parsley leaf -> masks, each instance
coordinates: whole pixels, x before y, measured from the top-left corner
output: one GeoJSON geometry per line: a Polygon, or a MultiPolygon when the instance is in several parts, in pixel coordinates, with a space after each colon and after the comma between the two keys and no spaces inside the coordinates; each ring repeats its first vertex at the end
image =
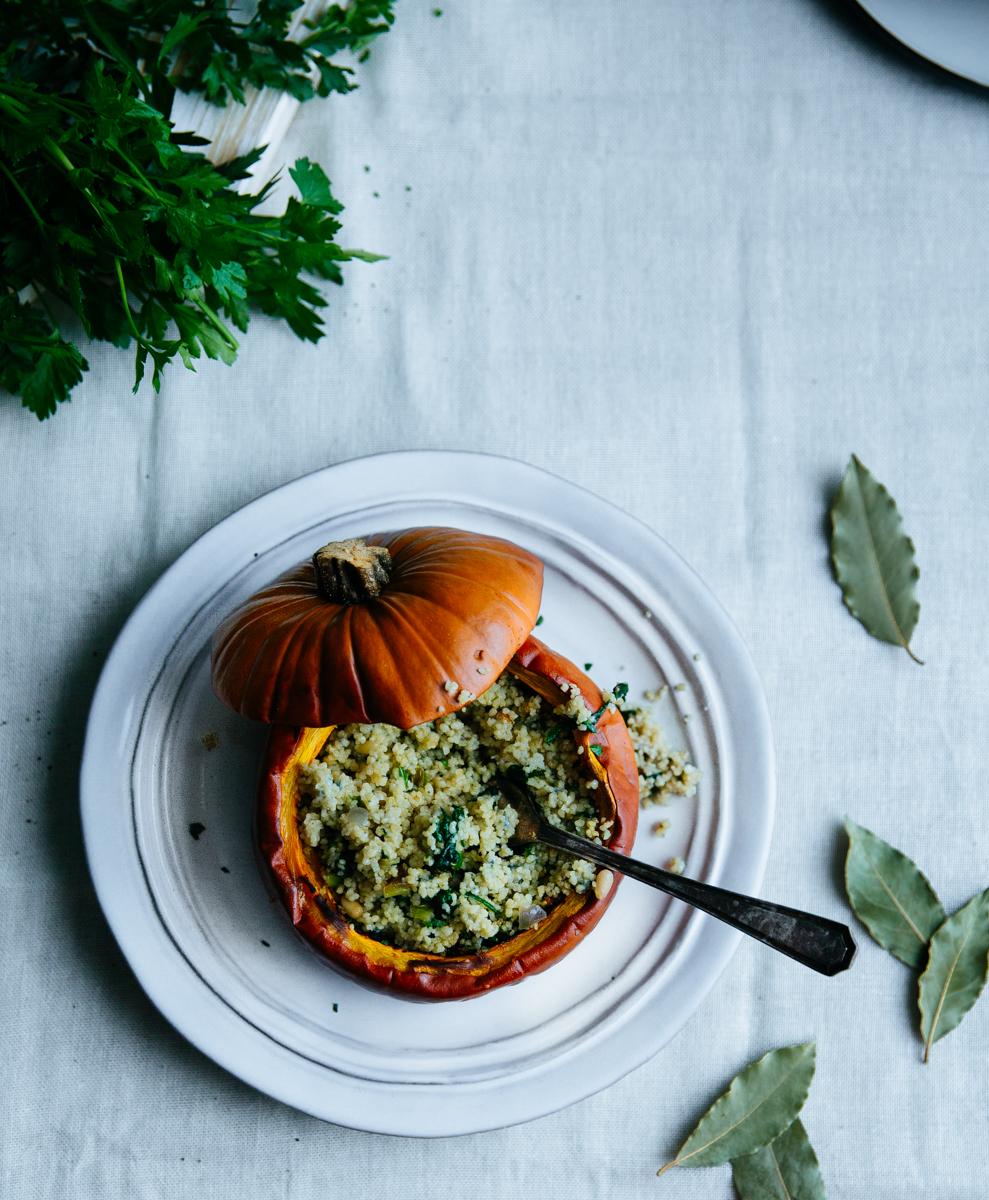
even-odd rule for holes
{"type": "Polygon", "coordinates": [[[21,394],[23,404],[41,419],[53,414],[58,403],[67,399],[70,389],[79,382],[89,365],[74,345],[63,340],[33,308],[18,303],[15,295],[0,297],[0,384],[8,391],[21,394]]]}
{"type": "Polygon", "coordinates": [[[334,199],[331,193],[329,180],[319,165],[310,163],[309,158],[300,158],[288,172],[299,189],[303,202],[325,208],[334,213],[340,212],[343,208],[334,199]]]}
{"type": "Polygon", "coordinates": [[[441,812],[437,820],[434,834],[439,850],[432,861],[440,868],[450,870],[460,870],[463,866],[463,854],[457,843],[460,832],[460,825],[466,811],[460,806],[455,806],[450,810],[441,812]]]}

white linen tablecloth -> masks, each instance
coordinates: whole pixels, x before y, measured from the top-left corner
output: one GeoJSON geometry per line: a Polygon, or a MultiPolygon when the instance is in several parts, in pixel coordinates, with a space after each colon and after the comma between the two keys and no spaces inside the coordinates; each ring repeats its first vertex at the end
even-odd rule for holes
{"type": "Polygon", "coordinates": [[[848,915],[840,882],[846,811],[917,859],[950,911],[989,883],[989,578],[986,460],[989,347],[989,97],[897,55],[843,5],[819,0],[713,0],[550,5],[452,0],[438,18],[423,0],[400,0],[395,29],[375,46],[355,95],[304,105],[284,149],[322,162],[346,206],[344,243],[390,255],[389,262],[347,267],[345,288],[330,288],[326,339],[312,349],[278,323],[256,315],[236,367],[170,368],[161,392],[132,395],[130,355],[94,344],[87,379],[53,420],[41,425],[9,397],[0,401],[3,535],[2,888],[0,1192],[6,1200],[107,1197],[148,1200],[456,1198],[729,1197],[728,1168],[654,1174],[731,1076],[768,1049],[816,1036],[819,1068],[803,1117],[833,1197],[984,1197],[989,1176],[989,999],[921,1063],[909,973],[858,929],[860,957],[850,973],[829,982],[748,941],[683,1031],[650,1063],[602,1094],[528,1126],[432,1143],[354,1133],[296,1113],[231,1077],[178,1037],[141,993],[101,917],[83,857],[76,784],[87,709],[106,652],[140,595],[195,537],[245,502],[308,471],[358,455],[401,448],[462,448],[515,456],[571,479],[634,513],[672,543],[707,581],[739,626],[762,674],[774,726],[779,772],[778,820],[763,894],[834,916],[848,915]],[[869,638],[845,610],[829,569],[824,523],[828,499],[853,450],[892,491],[918,550],[922,615],[914,645],[925,666],[869,638]]]}

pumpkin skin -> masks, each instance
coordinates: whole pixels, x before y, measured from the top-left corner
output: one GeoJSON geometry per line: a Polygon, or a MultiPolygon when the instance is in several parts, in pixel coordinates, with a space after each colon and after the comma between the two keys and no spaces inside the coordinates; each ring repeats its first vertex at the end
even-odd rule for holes
{"type": "MultiPolygon", "coordinates": [[[[592,891],[563,897],[540,924],[478,954],[441,956],[395,948],[376,941],[352,927],[339,912],[335,895],[322,879],[322,873],[298,833],[299,769],[317,756],[333,727],[272,727],[259,776],[255,821],[255,846],[270,888],[285,908],[297,933],[324,959],[362,983],[412,1000],[465,1000],[547,969],[575,947],[597,924],[617,890],[619,875],[606,898],[598,900],[592,891]]],[[[639,798],[637,765],[628,731],[620,713],[607,711],[598,719],[596,732],[574,730],[576,745],[585,745],[580,767],[598,780],[597,798],[601,815],[614,819],[610,848],[627,855],[635,838],[639,798]],[[600,758],[589,750],[591,743],[601,746],[600,758]]],[[[572,663],[530,636],[506,668],[554,706],[563,702],[562,683],[577,684],[592,712],[600,708],[603,696],[591,680],[572,663]]]]}
{"type": "Polygon", "coordinates": [[[387,547],[391,554],[391,578],[380,595],[350,604],[332,603],[320,595],[312,562],[302,563],[231,612],[217,629],[213,642],[212,681],[216,697],[243,716],[259,721],[306,727],[384,723],[406,729],[462,707],[493,684],[534,626],[541,598],[543,569],[540,559],[506,540],[448,528],[420,528],[368,536],[367,544],[387,547]],[[459,686],[451,693],[443,686],[450,680],[459,686]]]}

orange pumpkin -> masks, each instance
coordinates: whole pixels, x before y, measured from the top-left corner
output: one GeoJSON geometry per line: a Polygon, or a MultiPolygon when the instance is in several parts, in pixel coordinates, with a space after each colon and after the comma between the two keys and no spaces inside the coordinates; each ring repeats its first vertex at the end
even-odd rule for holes
{"type": "MultiPolygon", "coordinates": [[[[465,956],[429,954],[390,947],[358,931],[341,916],[333,890],[323,882],[323,871],[314,853],[301,840],[298,826],[299,768],[315,759],[333,728],[291,728],[275,726],[268,739],[259,779],[255,823],[256,844],[272,890],[284,905],[297,932],[321,955],[362,982],[390,989],[412,998],[427,1000],[466,999],[546,969],[575,947],[599,921],[616,892],[616,886],[601,900],[592,891],[563,897],[539,924],[483,952],[465,956]]],[[[637,767],[628,731],[619,712],[606,711],[598,720],[596,732],[574,731],[576,744],[585,746],[581,767],[596,778],[599,813],[614,822],[609,846],[617,852],[628,853],[634,840],[639,800],[637,767]],[[600,747],[600,757],[588,749],[593,743],[600,747]]],[[[588,706],[596,711],[603,701],[599,689],[575,665],[530,636],[506,668],[555,706],[564,702],[563,683],[578,685],[588,706]]]]}
{"type": "Polygon", "coordinates": [[[215,695],[241,715],[264,722],[316,727],[354,723],[386,723],[406,729],[459,708],[492,684],[536,623],[542,588],[542,563],[535,556],[506,540],[445,528],[426,527],[331,544],[232,611],[218,628],[213,642],[212,679],[215,695]]]}
{"type": "MultiPolygon", "coordinates": [[[[255,843],[271,888],[283,904],[296,930],[316,952],[365,983],[389,988],[413,999],[464,999],[545,969],[572,949],[599,922],[617,887],[600,900],[591,892],[566,896],[535,926],[477,954],[458,956],[406,951],[376,941],[344,920],[314,852],[302,844],[298,827],[300,767],[313,761],[336,725],[385,723],[407,729],[469,704],[507,669],[555,707],[567,701],[562,685],[577,685],[592,712],[602,708],[601,692],[581,670],[530,635],[541,599],[542,565],[532,554],[506,541],[452,529],[413,529],[330,545],[237,608],[221,623],[213,642],[213,687],[219,698],[243,715],[274,723],[262,761],[255,812],[255,843]]],[[[630,737],[620,712],[605,710],[594,731],[574,730],[582,770],[599,781],[595,794],[600,816],[612,822],[610,848],[627,854],[634,839],[638,810],[638,772],[630,737]]]]}

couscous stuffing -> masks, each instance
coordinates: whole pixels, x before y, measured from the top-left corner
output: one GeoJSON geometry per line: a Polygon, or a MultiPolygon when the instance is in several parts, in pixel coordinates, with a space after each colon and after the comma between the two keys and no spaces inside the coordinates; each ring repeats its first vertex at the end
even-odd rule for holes
{"type": "MultiPolygon", "coordinates": [[[[596,888],[597,867],[538,844],[516,853],[507,845],[517,823],[514,808],[504,807],[496,777],[511,766],[525,771],[530,792],[550,822],[602,844],[611,837],[610,822],[600,819],[596,802],[597,782],[582,775],[572,730],[595,719],[575,686],[566,702],[555,708],[508,673],[458,711],[405,731],[389,725],[345,725],[334,730],[315,762],[303,769],[299,825],[303,844],[314,852],[344,914],[372,938],[407,949],[439,954],[476,952],[538,923],[560,898],[596,888]]],[[[699,775],[682,752],[672,751],[648,709],[629,709],[625,713],[640,769],[640,797],[645,804],[665,803],[672,794],[691,795],[699,775]]],[[[608,704],[620,704],[628,690],[621,686],[604,696],[608,704]]]]}

